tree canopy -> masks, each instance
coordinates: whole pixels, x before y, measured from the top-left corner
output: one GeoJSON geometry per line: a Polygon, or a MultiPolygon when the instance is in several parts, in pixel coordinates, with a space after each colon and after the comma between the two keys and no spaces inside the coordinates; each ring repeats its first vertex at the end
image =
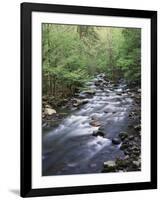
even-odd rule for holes
{"type": "Polygon", "coordinates": [[[58,98],[72,96],[76,90],[80,90],[85,84],[88,81],[95,75],[99,73],[105,73],[109,79],[115,81],[119,79],[125,79],[128,83],[135,82],[140,84],[141,68],[141,29],[131,28],[98,27],[94,26],[76,25],[66,25],[44,24],[42,26],[42,55],[43,95],[52,95],[58,98]]]}

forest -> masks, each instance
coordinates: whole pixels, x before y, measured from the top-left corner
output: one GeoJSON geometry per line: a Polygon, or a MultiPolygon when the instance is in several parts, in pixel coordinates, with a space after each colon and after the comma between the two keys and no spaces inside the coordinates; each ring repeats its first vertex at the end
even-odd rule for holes
{"type": "Polygon", "coordinates": [[[97,26],[75,25],[42,24],[42,175],[46,176],[51,175],[79,174],[86,173],[115,172],[141,171],[141,29],[133,28],[101,27],[97,26]]]}
{"type": "Polygon", "coordinates": [[[140,84],[141,68],[141,29],[131,28],[124,28],[102,27],[79,25],[64,25],[42,24],[42,44],[43,56],[42,60],[43,80],[43,95],[55,96],[55,98],[65,98],[73,95],[77,91],[84,87],[85,83],[97,74],[104,72],[110,80],[115,81],[122,79],[126,80],[128,84],[140,84]]]}

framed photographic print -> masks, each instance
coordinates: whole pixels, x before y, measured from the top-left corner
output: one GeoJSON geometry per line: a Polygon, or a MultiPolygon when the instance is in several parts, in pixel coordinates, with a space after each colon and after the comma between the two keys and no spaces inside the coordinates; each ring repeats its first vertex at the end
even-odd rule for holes
{"type": "Polygon", "coordinates": [[[21,197],[27,197],[34,196],[105,192],[148,189],[157,189],[157,11],[151,11],[74,6],[26,3],[21,3],[21,10],[21,197]]]}

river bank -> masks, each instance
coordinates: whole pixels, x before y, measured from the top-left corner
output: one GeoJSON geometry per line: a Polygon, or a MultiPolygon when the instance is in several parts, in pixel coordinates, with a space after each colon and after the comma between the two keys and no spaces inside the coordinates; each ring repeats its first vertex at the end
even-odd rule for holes
{"type": "Polygon", "coordinates": [[[130,112],[129,115],[129,120],[128,127],[126,131],[121,131],[118,136],[118,141],[122,142],[121,143],[120,148],[124,153],[125,156],[121,159],[122,158],[116,158],[115,160],[104,162],[104,164],[102,172],[121,172],[136,171],[140,171],[141,169],[141,93],[140,89],[135,88],[135,90],[133,87],[132,92],[130,91],[131,98],[133,99],[133,107],[130,112]]]}
{"type": "Polygon", "coordinates": [[[141,169],[141,159],[140,155],[141,143],[141,125],[140,127],[141,114],[140,110],[141,104],[141,92],[139,88],[135,87],[129,87],[124,81],[119,81],[116,83],[109,81],[103,74],[99,75],[92,81],[87,84],[88,89],[84,91],[76,93],[75,96],[68,99],[64,99],[60,105],[56,107],[52,107],[54,99],[50,102],[43,98],[43,112],[42,116],[43,126],[43,132],[47,134],[43,138],[43,175],[66,174],[87,173],[131,171],[137,171],[141,169]],[[68,145],[64,143],[67,141],[71,143],[68,145]],[[62,149],[61,149],[63,144],[67,146],[62,149]],[[79,154],[80,159],[75,158],[79,154]],[[75,154],[74,158],[70,156],[75,154]],[[61,157],[62,161],[58,161],[61,157]]]}

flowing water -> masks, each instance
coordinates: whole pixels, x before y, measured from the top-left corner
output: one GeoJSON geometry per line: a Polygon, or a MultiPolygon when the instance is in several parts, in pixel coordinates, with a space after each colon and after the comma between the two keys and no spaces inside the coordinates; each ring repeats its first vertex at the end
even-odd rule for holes
{"type": "Polygon", "coordinates": [[[133,100],[129,97],[127,88],[125,84],[121,83],[115,86],[109,84],[105,85],[103,89],[95,85],[95,81],[104,79],[98,75],[94,80],[88,83],[88,87],[95,90],[95,95],[91,98],[88,99],[88,103],[84,105],[78,110],[73,111],[69,116],[65,118],[57,128],[54,128],[43,135],[42,140],[42,173],[44,176],[49,175],[81,174],[84,173],[97,173],[101,172],[102,168],[104,162],[108,160],[115,160],[116,157],[122,157],[124,156],[123,152],[119,149],[120,145],[113,145],[111,139],[117,137],[120,132],[126,130],[128,125],[128,117],[132,104],[133,100]],[[91,119],[93,117],[98,118],[105,131],[105,137],[97,136],[97,137],[92,135],[93,131],[98,130],[99,127],[95,127],[90,125],[91,119]]]}

